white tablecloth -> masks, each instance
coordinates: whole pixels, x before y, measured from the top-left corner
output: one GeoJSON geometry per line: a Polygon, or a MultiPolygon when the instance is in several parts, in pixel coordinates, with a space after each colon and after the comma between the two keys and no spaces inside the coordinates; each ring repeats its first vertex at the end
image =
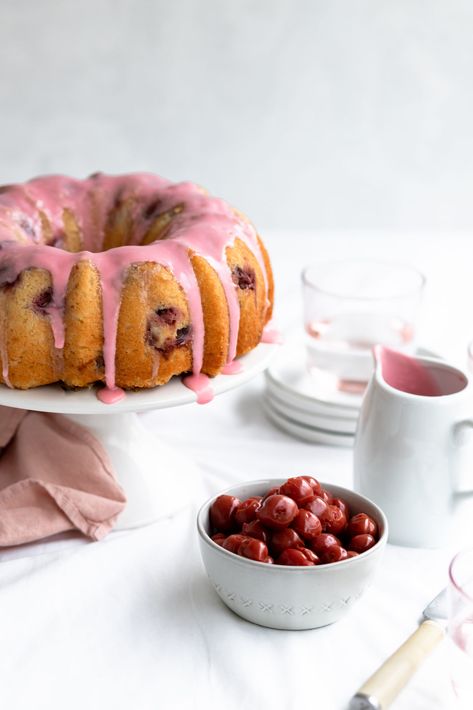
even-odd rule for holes
{"type": "MultiPolygon", "coordinates": [[[[470,539],[473,531],[473,500],[463,498],[458,508],[451,538],[442,550],[430,551],[389,546],[375,582],[344,619],[330,627],[306,632],[285,632],[261,628],[239,619],[220,602],[207,580],[198,552],[195,524],[195,510],[204,499],[232,483],[257,478],[310,474],[326,481],[351,485],[351,451],[305,444],[277,430],[264,416],[261,405],[262,375],[239,390],[221,396],[208,406],[191,405],[144,415],[143,422],[165,442],[183,450],[199,464],[202,475],[192,506],[169,518],[134,531],[113,533],[99,544],[74,538],[0,552],[0,708],[7,710],[112,709],[119,710],[204,709],[249,710],[254,708],[342,710],[363,680],[415,629],[421,610],[446,582],[446,565],[453,552],[470,539]]],[[[300,320],[299,271],[305,263],[330,256],[366,255],[411,261],[427,273],[428,283],[419,341],[464,366],[466,345],[473,332],[472,239],[467,235],[445,235],[277,234],[265,236],[275,265],[279,324],[285,330],[300,320]]],[[[394,710],[435,710],[449,707],[448,645],[440,646],[394,703],[394,710]]],[[[148,463],[162,477],[159,459],[148,463]]]]}

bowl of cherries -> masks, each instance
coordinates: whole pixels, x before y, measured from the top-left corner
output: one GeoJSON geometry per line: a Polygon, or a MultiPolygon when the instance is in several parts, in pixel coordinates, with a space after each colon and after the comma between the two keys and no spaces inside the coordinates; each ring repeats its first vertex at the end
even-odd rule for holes
{"type": "Polygon", "coordinates": [[[303,629],[316,628],[335,622],[348,611],[363,592],[379,563],[387,540],[387,520],[382,510],[367,498],[346,488],[321,482],[310,476],[299,476],[291,478],[256,481],[236,485],[207,501],[198,512],[197,522],[202,558],[209,578],[218,595],[231,610],[247,620],[267,627],[283,629],[303,629]]]}

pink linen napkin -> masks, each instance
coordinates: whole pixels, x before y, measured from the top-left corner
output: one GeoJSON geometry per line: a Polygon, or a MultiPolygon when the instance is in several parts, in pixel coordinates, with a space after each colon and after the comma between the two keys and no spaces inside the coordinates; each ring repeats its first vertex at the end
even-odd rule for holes
{"type": "Polygon", "coordinates": [[[62,415],[28,411],[0,406],[0,445],[3,449],[0,458],[0,547],[35,541],[58,533],[76,529],[93,540],[99,540],[109,532],[126,503],[124,492],[115,479],[108,455],[100,443],[89,431],[62,415]]]}

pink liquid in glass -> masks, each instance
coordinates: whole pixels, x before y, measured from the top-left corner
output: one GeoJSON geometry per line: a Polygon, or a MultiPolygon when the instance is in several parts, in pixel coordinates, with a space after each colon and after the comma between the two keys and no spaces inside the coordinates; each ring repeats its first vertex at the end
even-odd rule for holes
{"type": "Polygon", "coordinates": [[[473,618],[467,618],[460,625],[450,632],[451,644],[451,650],[450,657],[452,686],[457,700],[456,708],[472,710],[473,706],[473,618]]]}

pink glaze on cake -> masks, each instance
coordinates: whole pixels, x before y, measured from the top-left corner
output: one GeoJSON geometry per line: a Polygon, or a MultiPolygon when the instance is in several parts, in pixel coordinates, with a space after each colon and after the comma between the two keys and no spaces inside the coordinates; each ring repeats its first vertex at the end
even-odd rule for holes
{"type": "MultiPolygon", "coordinates": [[[[24,269],[35,267],[45,269],[51,273],[53,293],[51,303],[43,309],[49,315],[56,349],[61,350],[64,346],[65,333],[63,315],[67,284],[71,270],[80,261],[91,261],[99,272],[102,289],[105,378],[106,390],[100,390],[101,400],[115,392],[115,357],[117,326],[122,285],[128,268],[132,263],[155,262],[168,267],[183,289],[187,297],[193,331],[193,377],[199,375],[202,366],[204,345],[204,326],[200,293],[189,256],[188,250],[205,258],[219,276],[228,303],[229,319],[228,363],[232,363],[236,353],[239,319],[239,303],[231,272],[227,264],[225,250],[239,237],[255,255],[263,273],[267,290],[268,278],[255,230],[249,222],[238,214],[223,200],[206,195],[200,187],[190,182],[176,184],[152,174],[134,174],[123,176],[108,176],[98,173],[85,180],[77,180],[63,176],[50,176],[37,178],[21,185],[6,186],[0,189],[0,271],[2,284],[13,283],[24,269]],[[101,252],[108,215],[115,205],[128,199],[133,207],[134,225],[131,244],[101,252]],[[84,250],[73,254],[62,249],[64,233],[63,211],[70,208],[80,228],[84,250]],[[175,210],[165,239],[144,245],[140,245],[156,215],[175,210]],[[51,228],[50,242],[45,244],[41,214],[46,216],[51,228]]],[[[7,359],[1,342],[4,381],[9,384],[7,359]]],[[[204,397],[203,379],[185,378],[200,389],[199,397],[204,397]]]]}
{"type": "Polygon", "coordinates": [[[239,373],[243,371],[243,367],[240,361],[236,360],[232,360],[234,361],[229,362],[224,366],[222,370],[222,374],[229,375],[234,375],[239,373]]]}
{"type": "Polygon", "coordinates": [[[97,397],[101,402],[105,404],[110,405],[114,404],[120,401],[126,396],[126,392],[122,389],[118,387],[115,387],[112,389],[106,386],[102,388],[97,391],[97,397]]]}
{"type": "Polygon", "coordinates": [[[184,377],[182,381],[185,386],[195,392],[197,396],[197,404],[208,404],[214,397],[213,389],[210,383],[210,379],[207,375],[200,373],[197,374],[194,374],[184,377]]]}
{"type": "Polygon", "coordinates": [[[272,344],[282,344],[284,341],[283,337],[280,331],[270,326],[266,326],[263,330],[261,342],[272,344]]]}

